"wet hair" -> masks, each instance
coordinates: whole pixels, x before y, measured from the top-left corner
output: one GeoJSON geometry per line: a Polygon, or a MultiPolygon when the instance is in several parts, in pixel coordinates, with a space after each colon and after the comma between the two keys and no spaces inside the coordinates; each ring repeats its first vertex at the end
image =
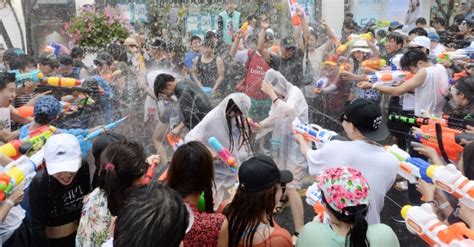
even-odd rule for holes
{"type": "Polygon", "coordinates": [[[214,49],[216,45],[215,44],[212,39],[213,38],[206,38],[203,43],[203,47],[207,48],[211,48],[214,49]]]}
{"type": "Polygon", "coordinates": [[[234,144],[232,129],[232,124],[231,117],[228,117],[228,114],[232,112],[236,113],[235,121],[236,123],[236,127],[240,130],[240,134],[238,142],[240,145],[236,148],[239,149],[245,144],[251,148],[250,142],[251,132],[250,124],[249,123],[233,100],[234,99],[229,99],[228,103],[226,107],[226,112],[225,110],[227,123],[228,124],[230,148],[228,149],[232,152],[234,149],[233,143],[234,144]]]}
{"type": "Polygon", "coordinates": [[[104,150],[101,156],[101,169],[99,174],[100,178],[100,188],[104,190],[107,198],[108,209],[114,216],[118,215],[123,207],[125,199],[125,191],[131,187],[132,187],[135,182],[144,175],[147,169],[147,165],[145,161],[146,157],[142,146],[135,142],[123,142],[119,143],[112,143],[104,150]]]}
{"type": "Polygon", "coordinates": [[[387,40],[391,40],[395,41],[396,44],[403,45],[404,41],[404,39],[403,35],[400,35],[402,34],[395,32],[390,33],[387,37],[387,40]]]}
{"type": "Polygon", "coordinates": [[[474,76],[470,75],[472,76],[469,76],[463,77],[456,82],[455,87],[459,94],[461,93],[463,94],[465,99],[467,99],[468,103],[466,106],[462,106],[452,111],[454,115],[463,117],[468,114],[473,114],[474,112],[474,76]]]}
{"type": "Polygon", "coordinates": [[[410,30],[408,34],[410,35],[415,34],[418,36],[423,36],[427,37],[428,35],[427,31],[424,28],[420,27],[416,27],[411,30],[410,30]]]}
{"type": "Polygon", "coordinates": [[[106,51],[112,55],[114,61],[124,62],[127,63],[128,61],[127,55],[127,51],[125,47],[119,44],[110,44],[109,46],[108,44],[106,51]]]}
{"type": "Polygon", "coordinates": [[[368,224],[365,218],[368,212],[368,205],[363,204],[355,206],[350,206],[343,208],[343,212],[347,212],[348,215],[339,212],[335,210],[327,203],[325,198],[324,193],[321,193],[322,197],[322,201],[331,214],[340,221],[352,225],[346,237],[346,246],[353,247],[366,247],[370,246],[367,237],[368,224]]]}
{"type": "Polygon", "coordinates": [[[14,58],[13,58],[9,64],[11,70],[22,70],[22,71],[26,69],[28,63],[28,59],[26,54],[21,54],[14,58]]]}
{"type": "Polygon", "coordinates": [[[470,180],[474,180],[474,142],[471,142],[464,147],[464,150],[462,155],[463,161],[463,174],[470,180]]]}
{"type": "Polygon", "coordinates": [[[425,52],[418,48],[412,48],[414,49],[410,49],[401,57],[400,61],[400,65],[403,70],[407,70],[409,66],[416,67],[418,62],[421,61],[428,62],[427,54],[425,52]]]}
{"type": "Polygon", "coordinates": [[[424,17],[420,17],[416,20],[415,24],[427,25],[427,22],[425,18],[424,17]]]}
{"type": "Polygon", "coordinates": [[[258,20],[257,16],[254,14],[252,14],[247,17],[247,21],[252,21],[253,19],[258,20]]]}
{"type": "Polygon", "coordinates": [[[437,23],[443,26],[445,26],[446,22],[446,19],[442,17],[436,17],[434,21],[434,23],[437,23]]]}
{"type": "Polygon", "coordinates": [[[267,220],[273,228],[273,210],[275,206],[275,197],[277,190],[277,185],[264,190],[255,192],[246,192],[239,187],[231,203],[224,209],[223,214],[228,218],[229,234],[229,247],[235,247],[239,246],[239,242],[242,240],[244,246],[251,246],[257,229],[261,221],[267,220]],[[261,217],[265,215],[265,220],[261,217]]]}
{"type": "Polygon", "coordinates": [[[169,167],[167,180],[169,187],[174,189],[180,193],[183,198],[192,194],[200,194],[204,191],[205,203],[205,212],[212,213],[213,211],[213,204],[212,189],[214,185],[214,165],[212,156],[208,149],[202,144],[199,142],[193,141],[179,147],[174,154],[169,167]]]}
{"type": "Polygon", "coordinates": [[[185,205],[181,196],[174,190],[161,183],[152,182],[147,186],[138,186],[132,189],[129,198],[125,204],[121,213],[117,218],[114,233],[113,245],[117,247],[148,247],[163,246],[178,247],[184,238],[189,222],[189,213],[185,205]]]}
{"type": "Polygon", "coordinates": [[[84,54],[84,50],[82,48],[78,47],[74,47],[73,49],[72,47],[71,53],[72,54],[70,54],[73,59],[75,58],[82,57],[84,54]]]}
{"type": "Polygon", "coordinates": [[[190,44],[192,44],[194,40],[197,40],[202,41],[202,40],[199,36],[195,35],[194,35],[192,36],[191,36],[190,40],[190,44]]]}
{"type": "Polygon", "coordinates": [[[161,93],[166,89],[168,82],[171,82],[176,80],[177,79],[173,76],[169,74],[165,73],[160,73],[156,78],[154,82],[154,92],[156,97],[158,97],[160,93],[161,93]]]}
{"type": "Polygon", "coordinates": [[[8,83],[14,83],[16,79],[15,75],[14,73],[4,72],[0,72],[0,91],[4,90],[7,86],[8,83]]]}

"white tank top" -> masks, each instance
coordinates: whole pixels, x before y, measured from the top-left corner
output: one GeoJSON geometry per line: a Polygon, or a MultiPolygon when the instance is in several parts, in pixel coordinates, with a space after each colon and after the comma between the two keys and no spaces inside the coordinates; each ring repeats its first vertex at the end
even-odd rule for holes
{"type": "Polygon", "coordinates": [[[8,107],[4,108],[0,108],[0,130],[4,130],[6,131],[11,132],[11,121],[10,108],[8,107]]]}
{"type": "Polygon", "coordinates": [[[419,87],[415,88],[415,115],[420,116],[424,115],[429,116],[435,115],[436,116],[441,116],[442,112],[442,108],[445,102],[445,96],[447,92],[448,84],[448,75],[446,70],[441,64],[436,64],[436,65],[426,68],[426,78],[424,82],[419,87]]]}

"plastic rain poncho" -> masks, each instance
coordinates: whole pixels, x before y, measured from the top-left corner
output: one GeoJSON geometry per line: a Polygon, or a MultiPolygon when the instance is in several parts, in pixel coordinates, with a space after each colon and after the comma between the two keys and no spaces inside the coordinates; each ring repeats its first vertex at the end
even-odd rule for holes
{"type": "Polygon", "coordinates": [[[308,123],[308,105],[301,90],[297,87],[288,82],[280,72],[270,69],[265,74],[264,80],[272,84],[276,93],[284,97],[284,99],[277,100],[271,107],[269,114],[269,117],[261,122],[262,127],[271,129],[272,131],[271,145],[272,151],[272,156],[280,168],[286,168],[293,165],[306,166],[305,160],[300,151],[299,146],[293,139],[292,122],[296,118],[303,122],[308,123]]]}
{"type": "MultiPolygon", "coordinates": [[[[249,157],[249,152],[250,148],[245,144],[241,146],[240,130],[238,129],[234,118],[232,118],[231,129],[233,144],[233,150],[230,149],[231,145],[229,136],[230,132],[226,116],[226,109],[231,98],[242,113],[245,119],[248,115],[251,104],[251,101],[249,97],[242,93],[233,93],[225,98],[199,122],[199,124],[190,131],[185,137],[185,142],[198,141],[208,146],[208,139],[211,137],[215,137],[224,147],[229,149],[239,165],[249,157]]],[[[237,181],[237,170],[231,170],[228,165],[219,160],[214,162],[215,168],[215,178],[216,190],[214,194],[214,207],[217,208],[222,201],[230,196],[229,190],[234,187],[234,186],[237,181]]]]}

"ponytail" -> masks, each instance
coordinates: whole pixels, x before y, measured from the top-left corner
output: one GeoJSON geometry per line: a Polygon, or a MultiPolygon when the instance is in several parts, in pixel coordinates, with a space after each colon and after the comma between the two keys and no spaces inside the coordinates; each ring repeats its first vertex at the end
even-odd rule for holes
{"type": "Polygon", "coordinates": [[[123,194],[120,190],[120,185],[118,175],[115,166],[111,163],[107,163],[105,166],[105,178],[104,189],[107,200],[108,208],[112,215],[117,215],[121,208],[123,208],[124,202],[123,194]]]}
{"type": "Polygon", "coordinates": [[[143,177],[147,169],[147,166],[145,162],[146,157],[143,149],[141,145],[135,142],[122,142],[120,143],[112,143],[105,149],[101,156],[102,168],[101,173],[103,188],[107,201],[107,205],[109,210],[113,216],[117,216],[123,207],[126,196],[126,191],[136,183],[136,181],[143,177]]]}
{"type": "Polygon", "coordinates": [[[355,215],[355,220],[353,225],[348,233],[346,237],[346,243],[349,241],[347,241],[349,238],[350,246],[351,247],[366,247],[370,246],[370,245],[366,237],[368,228],[368,224],[364,217],[360,214],[356,214],[358,215],[355,215]]]}

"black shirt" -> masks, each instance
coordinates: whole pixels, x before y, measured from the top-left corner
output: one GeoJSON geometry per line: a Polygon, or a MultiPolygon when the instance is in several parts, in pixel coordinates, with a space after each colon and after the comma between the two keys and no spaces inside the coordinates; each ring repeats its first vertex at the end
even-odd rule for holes
{"type": "Polygon", "coordinates": [[[200,88],[194,83],[188,80],[183,80],[176,84],[175,94],[178,99],[179,104],[180,108],[183,118],[183,124],[190,130],[199,123],[210,110],[212,110],[212,107],[208,98],[200,88]]]}
{"type": "Polygon", "coordinates": [[[278,71],[285,77],[287,81],[300,88],[304,86],[303,65],[304,52],[300,49],[296,49],[294,54],[290,59],[285,59],[279,56],[271,54],[270,61],[269,65],[274,69],[278,71]]]}
{"type": "Polygon", "coordinates": [[[53,177],[48,174],[46,170],[39,171],[31,182],[29,193],[29,198],[32,217],[33,234],[39,243],[39,246],[47,246],[48,241],[45,232],[45,227],[50,226],[60,226],[80,219],[83,205],[83,198],[91,191],[89,171],[89,167],[83,164],[76,174],[74,179],[70,185],[64,186],[53,177]]]}

